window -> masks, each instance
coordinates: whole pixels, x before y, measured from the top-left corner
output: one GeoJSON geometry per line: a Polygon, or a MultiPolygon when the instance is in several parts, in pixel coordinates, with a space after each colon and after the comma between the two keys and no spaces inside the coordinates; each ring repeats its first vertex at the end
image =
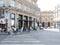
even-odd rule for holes
{"type": "Polygon", "coordinates": [[[25,12],[27,8],[25,5],[23,9],[25,12]]]}
{"type": "Polygon", "coordinates": [[[15,7],[15,3],[14,0],[11,0],[10,6],[11,5],[13,7],[15,7]]]}
{"type": "Polygon", "coordinates": [[[47,21],[47,18],[44,19],[47,21]]]}
{"type": "Polygon", "coordinates": [[[16,3],[17,6],[15,6],[19,9],[23,8],[21,6],[21,4],[17,3],[16,3]]]}
{"type": "Polygon", "coordinates": [[[21,9],[21,4],[18,4],[18,8],[21,9]]]}
{"type": "Polygon", "coordinates": [[[34,1],[33,4],[35,4],[34,1]]]}
{"type": "Polygon", "coordinates": [[[32,0],[29,0],[29,2],[32,2],[32,0]]]}
{"type": "Polygon", "coordinates": [[[0,6],[3,6],[4,4],[4,0],[0,0],[0,6]]]}
{"type": "Polygon", "coordinates": [[[32,13],[36,12],[34,11],[36,10],[32,9],[32,13]]]}
{"type": "Polygon", "coordinates": [[[15,16],[12,12],[11,17],[12,20],[13,18],[14,20],[15,16]]]}
{"type": "Polygon", "coordinates": [[[27,9],[28,13],[30,10],[30,8],[28,6],[27,9]]]}
{"type": "Polygon", "coordinates": [[[50,19],[53,20],[53,18],[50,19]]]}
{"type": "Polygon", "coordinates": [[[25,0],[31,3],[34,1],[31,0],[25,0]]]}
{"type": "Polygon", "coordinates": [[[30,12],[30,8],[28,8],[29,13],[30,12]]]}
{"type": "Polygon", "coordinates": [[[25,15],[23,19],[26,20],[26,19],[25,15]]]}

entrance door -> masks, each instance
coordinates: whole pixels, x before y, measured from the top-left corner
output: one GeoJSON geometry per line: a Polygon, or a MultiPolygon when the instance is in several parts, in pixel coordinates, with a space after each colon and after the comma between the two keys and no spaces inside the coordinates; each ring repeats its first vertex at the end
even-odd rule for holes
{"type": "Polygon", "coordinates": [[[19,28],[20,30],[23,24],[23,16],[19,14],[19,28]]]}
{"type": "Polygon", "coordinates": [[[31,28],[32,24],[32,21],[29,21],[29,25],[31,28]]]}
{"type": "Polygon", "coordinates": [[[28,28],[28,21],[24,21],[24,27],[27,28],[28,28]]]}
{"type": "Polygon", "coordinates": [[[50,27],[50,22],[48,22],[48,27],[50,27]]]}
{"type": "Polygon", "coordinates": [[[46,26],[45,25],[44,21],[42,24],[42,27],[46,26]]]}
{"type": "Polygon", "coordinates": [[[28,28],[28,17],[26,16],[24,16],[24,27],[27,28],[28,28]]]}
{"type": "Polygon", "coordinates": [[[19,29],[21,29],[23,22],[21,21],[19,21],[19,29]]]}

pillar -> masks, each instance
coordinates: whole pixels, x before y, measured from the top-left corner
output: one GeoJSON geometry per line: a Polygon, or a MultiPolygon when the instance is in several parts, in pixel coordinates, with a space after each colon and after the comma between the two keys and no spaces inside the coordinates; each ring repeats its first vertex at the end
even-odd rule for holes
{"type": "Polygon", "coordinates": [[[23,19],[22,25],[24,28],[24,14],[22,17],[23,18],[22,21],[23,19]]]}
{"type": "Polygon", "coordinates": [[[29,26],[29,16],[28,18],[28,28],[29,26]]]}

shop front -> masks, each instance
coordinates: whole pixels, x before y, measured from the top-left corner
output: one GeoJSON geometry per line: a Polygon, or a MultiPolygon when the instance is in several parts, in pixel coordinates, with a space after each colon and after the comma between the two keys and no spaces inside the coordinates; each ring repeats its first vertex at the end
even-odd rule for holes
{"type": "Polygon", "coordinates": [[[24,29],[27,29],[29,27],[28,24],[28,16],[24,16],[24,20],[23,18],[24,22],[24,29]]]}
{"type": "Polygon", "coordinates": [[[23,25],[23,15],[20,15],[19,13],[18,24],[19,29],[21,29],[23,25]]]}
{"type": "Polygon", "coordinates": [[[32,17],[29,17],[29,27],[32,27],[32,21],[33,23],[32,18],[32,17]]]}

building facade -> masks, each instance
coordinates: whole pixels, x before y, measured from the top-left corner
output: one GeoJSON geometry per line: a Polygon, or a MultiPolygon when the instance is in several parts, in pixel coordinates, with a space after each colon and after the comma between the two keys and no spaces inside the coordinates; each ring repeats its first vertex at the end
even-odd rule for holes
{"type": "Polygon", "coordinates": [[[55,22],[54,24],[54,12],[52,11],[44,11],[40,12],[40,20],[41,26],[46,28],[54,26],[55,22]]]}
{"type": "Polygon", "coordinates": [[[54,12],[55,12],[54,18],[55,17],[54,19],[56,23],[56,27],[60,28],[60,5],[57,5],[55,8],[54,12]]]}
{"type": "Polygon", "coordinates": [[[36,27],[34,26],[37,19],[36,16],[35,12],[37,11],[35,10],[37,5],[37,3],[36,5],[37,0],[0,0],[0,18],[3,20],[0,21],[1,23],[0,22],[0,27],[3,27],[8,29],[9,27],[11,30],[11,27],[15,27],[21,29],[21,27],[25,27],[26,28],[31,27],[29,26],[36,27]]]}

